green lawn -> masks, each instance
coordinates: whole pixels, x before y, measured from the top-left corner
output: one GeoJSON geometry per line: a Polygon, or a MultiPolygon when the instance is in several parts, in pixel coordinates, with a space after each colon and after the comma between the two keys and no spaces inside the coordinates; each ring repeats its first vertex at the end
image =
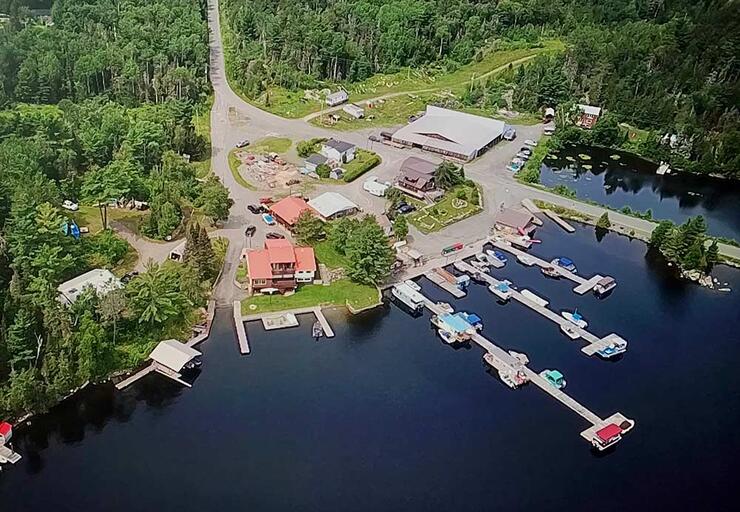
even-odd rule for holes
{"type": "MultiPolygon", "coordinates": [[[[507,70],[509,65],[516,66],[523,64],[538,54],[561,52],[565,44],[558,40],[545,40],[539,47],[498,50],[489,51],[479,60],[450,71],[446,69],[433,67],[422,69],[405,68],[395,73],[375,75],[366,80],[350,84],[342,84],[320,83],[316,89],[327,88],[335,91],[342,85],[346,87],[350,95],[350,101],[357,102],[385,95],[407,92],[428,93],[449,89],[457,92],[473,81],[485,80],[488,76],[507,70]]],[[[325,107],[324,103],[314,99],[306,100],[304,90],[291,91],[278,87],[271,87],[257,99],[244,99],[263,109],[283,117],[292,118],[299,118],[318,111],[325,107]]],[[[382,124],[368,124],[366,120],[352,123],[353,128],[348,128],[340,123],[339,129],[356,129],[373,126],[385,126],[382,124]]]]}
{"type": "Polygon", "coordinates": [[[236,153],[237,149],[233,149],[229,152],[228,159],[229,167],[232,175],[237,183],[246,188],[250,190],[256,190],[256,187],[243,178],[240,173],[239,168],[242,162],[237,158],[236,153]]]}
{"type": "Polygon", "coordinates": [[[387,127],[407,123],[409,116],[424,110],[429,102],[441,99],[440,95],[428,93],[424,94],[413,94],[409,93],[384,100],[365,110],[366,117],[362,119],[356,119],[340,111],[334,113],[340,115],[340,120],[335,122],[329,120],[328,115],[314,118],[309,122],[314,125],[340,131],[348,131],[368,128],[387,127]]]}
{"type": "Polygon", "coordinates": [[[266,137],[254,142],[246,149],[252,153],[258,154],[271,153],[279,153],[279,154],[287,152],[290,148],[292,144],[292,140],[288,138],[270,137],[266,137]]]}
{"type": "MultiPolygon", "coordinates": [[[[100,217],[100,209],[94,206],[81,206],[78,211],[74,212],[64,210],[63,214],[68,216],[77,223],[79,227],[87,227],[92,235],[102,230],[102,221],[100,217]]],[[[135,232],[138,232],[138,225],[140,221],[148,215],[146,211],[130,210],[126,208],[108,208],[108,224],[112,221],[117,221],[129,227],[133,226],[137,229],[131,229],[135,232]]]]}
{"type": "Polygon", "coordinates": [[[248,298],[242,301],[242,313],[246,315],[274,311],[315,306],[328,306],[332,305],[343,306],[349,302],[354,309],[361,309],[379,303],[379,291],[374,287],[355,283],[347,279],[341,279],[328,286],[308,284],[301,285],[295,294],[289,296],[275,295],[260,295],[248,298]],[[250,308],[251,304],[257,308],[250,308]]]}
{"type": "MultiPolygon", "coordinates": [[[[421,231],[426,234],[442,229],[454,223],[478,213],[482,211],[482,207],[471,202],[470,198],[473,191],[477,190],[478,196],[483,197],[479,186],[474,188],[461,185],[446,192],[445,196],[438,202],[433,205],[428,205],[424,206],[408,216],[408,221],[421,231]],[[459,190],[464,190],[466,193],[466,199],[460,199],[456,197],[459,190]]],[[[414,203],[418,205],[418,201],[414,203]]]]}
{"type": "Polygon", "coordinates": [[[314,249],[317,260],[330,268],[346,268],[350,262],[347,257],[337,252],[328,240],[325,240],[314,245],[314,249]]]}

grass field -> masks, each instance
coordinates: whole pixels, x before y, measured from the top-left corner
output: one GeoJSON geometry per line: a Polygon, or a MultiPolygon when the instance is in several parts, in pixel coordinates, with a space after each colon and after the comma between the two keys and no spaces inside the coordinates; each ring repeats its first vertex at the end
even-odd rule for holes
{"type": "Polygon", "coordinates": [[[442,229],[461,220],[476,214],[482,211],[482,207],[471,202],[471,194],[477,192],[479,198],[483,197],[479,186],[474,188],[461,185],[446,192],[445,196],[438,202],[433,205],[424,206],[408,216],[408,221],[418,229],[426,234],[442,229]],[[465,199],[460,199],[457,196],[460,191],[465,191],[465,199]]]}
{"type": "MultiPolygon", "coordinates": [[[[64,214],[67,215],[76,222],[78,226],[88,228],[90,233],[93,234],[102,230],[102,222],[99,209],[93,206],[80,206],[79,210],[75,212],[71,212],[65,211],[64,214]]],[[[147,212],[122,208],[108,208],[108,224],[112,221],[120,222],[128,227],[135,226],[134,232],[138,232],[138,225],[140,221],[148,215],[147,212]]]]}
{"type": "Polygon", "coordinates": [[[379,302],[379,291],[374,287],[355,283],[346,278],[334,282],[329,286],[309,284],[301,285],[295,294],[289,296],[277,295],[260,295],[248,298],[242,301],[242,314],[249,314],[315,306],[328,306],[332,305],[343,306],[349,302],[354,309],[361,309],[371,306],[379,302]]]}
{"type": "Polygon", "coordinates": [[[347,257],[337,252],[328,240],[324,240],[324,241],[317,243],[314,247],[315,254],[318,261],[333,269],[338,268],[345,268],[349,263],[347,257]]]}
{"type": "MultiPolygon", "coordinates": [[[[562,51],[565,43],[558,40],[547,40],[537,47],[488,51],[480,60],[460,67],[452,71],[446,69],[433,67],[421,69],[405,68],[393,74],[379,74],[360,82],[349,84],[320,83],[317,88],[325,88],[336,90],[341,86],[345,86],[350,95],[350,101],[357,102],[381,96],[408,92],[417,94],[437,92],[448,89],[453,92],[461,90],[472,81],[484,80],[489,76],[505,71],[510,66],[521,65],[537,55],[562,51]]],[[[300,118],[320,110],[326,106],[321,101],[305,99],[305,90],[291,91],[277,87],[270,87],[263,95],[255,99],[250,99],[241,94],[244,99],[262,109],[287,118],[300,118]]],[[[355,129],[372,126],[383,126],[388,124],[362,124],[358,123],[352,128],[340,126],[336,129],[355,129]]]]}
{"type": "Polygon", "coordinates": [[[266,137],[254,142],[246,149],[252,153],[258,154],[271,153],[276,153],[281,154],[287,152],[293,144],[290,138],[266,137]]]}
{"type": "Polygon", "coordinates": [[[256,187],[255,187],[241,176],[239,169],[241,162],[237,157],[235,153],[236,153],[237,149],[233,149],[229,152],[228,159],[229,167],[232,175],[237,183],[246,188],[250,190],[256,190],[256,187]]]}

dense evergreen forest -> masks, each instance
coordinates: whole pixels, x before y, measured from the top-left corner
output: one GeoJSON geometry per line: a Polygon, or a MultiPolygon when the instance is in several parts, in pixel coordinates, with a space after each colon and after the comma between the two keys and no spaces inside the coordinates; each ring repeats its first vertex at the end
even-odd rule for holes
{"type": "Polygon", "coordinates": [[[27,2],[5,0],[0,10],[10,17],[0,25],[0,418],[40,409],[83,383],[107,376],[110,372],[136,364],[162,336],[187,335],[197,307],[203,306],[218,261],[201,222],[215,222],[226,217],[231,203],[225,188],[214,176],[198,179],[195,166],[187,160],[200,158],[208,152],[208,141],[195,131],[194,114],[206,108],[210,90],[207,78],[208,40],[204,0],[58,0],[53,3],[50,19],[31,15],[27,2]],[[187,233],[189,251],[186,265],[152,265],[148,271],[130,280],[123,289],[99,297],[88,291],[69,307],[58,301],[57,285],[94,267],[118,268],[132,254],[132,248],[109,227],[109,219],[124,208],[108,208],[120,202],[148,201],[150,211],[136,214],[140,231],[155,239],[187,233]],[[67,234],[71,220],[100,226],[78,239],[67,234]],[[64,200],[80,201],[78,213],[60,208],[64,200]]]}
{"type": "Polygon", "coordinates": [[[469,103],[500,104],[504,91],[514,89],[514,108],[529,111],[581,102],[600,105],[613,114],[615,120],[655,132],[633,144],[632,149],[656,159],[666,159],[687,170],[737,176],[740,171],[740,92],[739,88],[740,10],[735,2],[724,0],[504,0],[483,2],[475,0],[315,0],[300,3],[286,0],[222,0],[223,20],[234,40],[230,73],[245,94],[256,97],[270,84],[289,88],[314,87],[321,81],[357,81],[379,72],[393,72],[404,66],[430,66],[448,70],[477,58],[482,47],[514,41],[535,42],[542,37],[557,37],[568,43],[565,53],[557,57],[544,57],[514,73],[478,87],[464,99],[469,103]],[[675,135],[672,145],[661,143],[664,134],[675,135]]]}

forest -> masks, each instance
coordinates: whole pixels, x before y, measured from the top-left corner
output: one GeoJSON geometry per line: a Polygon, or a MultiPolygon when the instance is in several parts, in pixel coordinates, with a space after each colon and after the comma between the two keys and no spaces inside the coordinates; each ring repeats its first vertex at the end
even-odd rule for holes
{"type": "Polygon", "coordinates": [[[195,129],[194,118],[208,107],[210,88],[207,77],[208,39],[204,0],[58,0],[53,3],[50,20],[34,16],[27,8],[28,2],[5,0],[0,11],[10,17],[0,25],[0,417],[15,417],[44,409],[72,390],[138,364],[163,337],[187,338],[207,297],[226,248],[210,241],[205,228],[227,218],[231,202],[227,191],[216,177],[202,174],[193,162],[209,156],[209,139],[195,129]],[[153,239],[186,236],[185,263],[149,264],[141,275],[129,274],[122,288],[99,296],[88,290],[69,306],[59,299],[58,285],[93,268],[109,268],[120,276],[134,249],[111,228],[112,220],[134,202],[148,206],[147,212],[134,212],[138,223],[131,228],[153,239]],[[74,222],[100,226],[81,236],[71,236],[74,222]],[[60,208],[66,200],[80,205],[79,212],[60,208]]]}
{"type": "Polygon", "coordinates": [[[668,160],[680,169],[737,177],[740,170],[740,101],[738,56],[740,52],[740,12],[734,2],[707,0],[694,1],[630,0],[501,0],[493,3],[470,0],[315,0],[304,4],[283,0],[222,0],[222,20],[230,35],[229,73],[245,95],[255,98],[274,84],[288,89],[313,88],[326,83],[362,81],[375,73],[392,73],[404,67],[423,67],[447,72],[480,57],[483,48],[522,43],[532,44],[548,36],[566,41],[566,51],[558,56],[539,57],[535,62],[475,87],[460,99],[467,106],[509,106],[523,111],[541,112],[544,107],[589,103],[599,105],[615,116],[615,120],[650,132],[639,141],[624,141],[627,148],[657,160],[668,160]],[[671,147],[662,142],[665,135],[676,135],[671,147]],[[506,96],[513,90],[513,104],[507,105],[506,96]]]}

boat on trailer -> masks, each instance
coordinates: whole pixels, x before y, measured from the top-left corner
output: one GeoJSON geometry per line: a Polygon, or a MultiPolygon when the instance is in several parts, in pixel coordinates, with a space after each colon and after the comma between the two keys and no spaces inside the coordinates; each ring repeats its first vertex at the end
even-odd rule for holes
{"type": "Polygon", "coordinates": [[[320,322],[316,320],[312,326],[312,337],[317,340],[321,337],[322,337],[324,333],[320,322]]]}

